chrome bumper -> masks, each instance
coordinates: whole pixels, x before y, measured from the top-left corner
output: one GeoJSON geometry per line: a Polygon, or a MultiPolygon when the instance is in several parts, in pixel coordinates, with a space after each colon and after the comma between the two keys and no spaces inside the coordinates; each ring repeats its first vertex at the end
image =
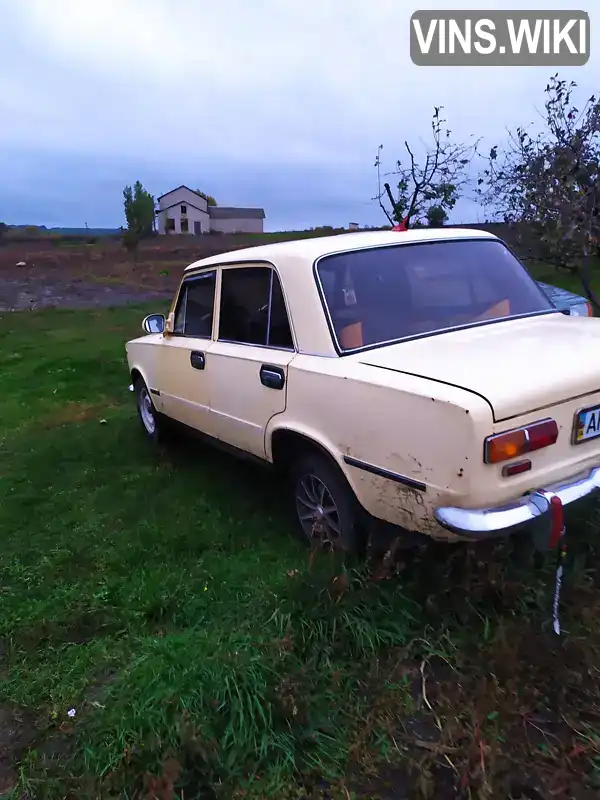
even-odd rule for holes
{"type": "Polygon", "coordinates": [[[441,507],[436,509],[434,513],[436,519],[441,526],[457,535],[474,540],[505,536],[539,526],[550,525],[550,500],[555,494],[565,506],[600,490],[600,467],[596,467],[589,472],[559,483],[547,486],[522,497],[518,500],[509,504],[492,508],[478,509],[469,509],[453,507],[441,507]]]}

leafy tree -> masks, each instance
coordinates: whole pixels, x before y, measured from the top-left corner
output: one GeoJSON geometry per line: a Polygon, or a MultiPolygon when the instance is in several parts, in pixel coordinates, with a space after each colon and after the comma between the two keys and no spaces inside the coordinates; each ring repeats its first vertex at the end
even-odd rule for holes
{"type": "Polygon", "coordinates": [[[542,114],[543,128],[536,133],[531,126],[519,127],[509,134],[508,140],[502,148],[497,145],[491,148],[485,168],[478,180],[479,193],[486,206],[496,215],[513,226],[516,240],[523,245],[536,241],[535,257],[578,275],[587,295],[596,308],[600,308],[590,286],[590,258],[599,255],[600,228],[600,102],[592,95],[579,110],[571,98],[577,84],[559,79],[557,72],[545,87],[546,100],[542,114]]]}
{"type": "Polygon", "coordinates": [[[381,189],[381,156],[383,145],[379,146],[375,162],[377,172],[378,192],[376,198],[391,225],[407,219],[407,224],[428,224],[430,212],[439,221],[443,212],[445,221],[459,198],[464,187],[468,182],[467,168],[477,148],[477,141],[471,144],[455,143],[444,119],[439,115],[443,107],[435,107],[431,124],[433,144],[425,147],[424,159],[419,163],[408,142],[404,143],[408,156],[408,165],[398,160],[394,171],[386,174],[394,175],[397,181],[395,197],[389,183],[385,182],[381,189]],[[440,210],[428,212],[431,207],[440,210]]]}
{"type": "Polygon", "coordinates": [[[124,245],[129,250],[135,251],[141,239],[149,237],[154,233],[155,205],[154,197],[144,189],[140,181],[136,181],[133,187],[127,185],[123,191],[125,216],[127,223],[127,229],[124,235],[124,245]]]}
{"type": "Polygon", "coordinates": [[[202,197],[207,201],[208,206],[217,206],[217,203],[214,197],[198,189],[196,191],[197,195],[198,194],[202,197]]]}
{"type": "Polygon", "coordinates": [[[444,226],[448,220],[448,215],[443,206],[439,205],[430,205],[426,212],[427,226],[436,228],[444,226]]]}

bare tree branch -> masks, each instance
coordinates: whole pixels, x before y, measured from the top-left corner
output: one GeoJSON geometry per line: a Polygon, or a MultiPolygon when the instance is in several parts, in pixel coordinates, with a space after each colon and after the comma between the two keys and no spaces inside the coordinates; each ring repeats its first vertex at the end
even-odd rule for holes
{"type": "Polygon", "coordinates": [[[383,145],[379,145],[377,154],[375,162],[375,166],[377,170],[378,193],[376,198],[373,198],[378,200],[380,206],[387,218],[391,225],[393,226],[394,222],[393,218],[388,212],[382,200],[381,183],[381,174],[380,169],[381,163],[380,154],[383,148],[383,145]]]}
{"type": "Polygon", "coordinates": [[[467,167],[476,151],[477,143],[464,144],[453,142],[445,121],[440,114],[442,107],[435,107],[431,124],[433,144],[428,146],[424,144],[425,152],[420,160],[408,141],[403,142],[408,157],[406,165],[399,159],[396,163],[396,169],[385,176],[393,175],[396,179],[396,186],[392,189],[391,181],[385,183],[382,191],[380,167],[382,146],[379,147],[375,164],[377,168],[378,190],[377,199],[388,219],[398,223],[405,219],[418,225],[429,224],[441,225],[445,222],[468,183],[467,167]]]}

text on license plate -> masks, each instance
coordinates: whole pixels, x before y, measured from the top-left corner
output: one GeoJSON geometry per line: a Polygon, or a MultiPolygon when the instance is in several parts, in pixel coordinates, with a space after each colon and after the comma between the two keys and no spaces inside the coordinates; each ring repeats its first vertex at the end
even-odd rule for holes
{"type": "Polygon", "coordinates": [[[580,443],[600,436],[600,406],[595,406],[590,408],[581,410],[576,414],[575,423],[575,428],[574,443],[580,443]]]}

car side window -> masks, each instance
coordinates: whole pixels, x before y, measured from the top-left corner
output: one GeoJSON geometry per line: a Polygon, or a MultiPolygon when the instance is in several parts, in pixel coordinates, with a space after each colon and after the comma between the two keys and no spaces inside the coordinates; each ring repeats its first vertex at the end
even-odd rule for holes
{"type": "Polygon", "coordinates": [[[270,324],[267,343],[269,346],[287,349],[294,349],[294,345],[281,284],[279,277],[275,271],[271,270],[272,281],[271,296],[270,324]]]}
{"type": "Polygon", "coordinates": [[[221,279],[221,291],[219,329],[219,339],[237,343],[293,349],[293,342],[279,278],[272,268],[262,267],[224,268],[221,279]]]}
{"type": "Polygon", "coordinates": [[[187,297],[187,291],[188,285],[184,283],[181,288],[175,313],[174,334],[179,335],[184,335],[184,330],[187,297]]]}
{"type": "Polygon", "coordinates": [[[189,279],[183,284],[175,315],[174,334],[198,338],[211,338],[214,309],[214,303],[216,280],[216,270],[189,279]]]}

